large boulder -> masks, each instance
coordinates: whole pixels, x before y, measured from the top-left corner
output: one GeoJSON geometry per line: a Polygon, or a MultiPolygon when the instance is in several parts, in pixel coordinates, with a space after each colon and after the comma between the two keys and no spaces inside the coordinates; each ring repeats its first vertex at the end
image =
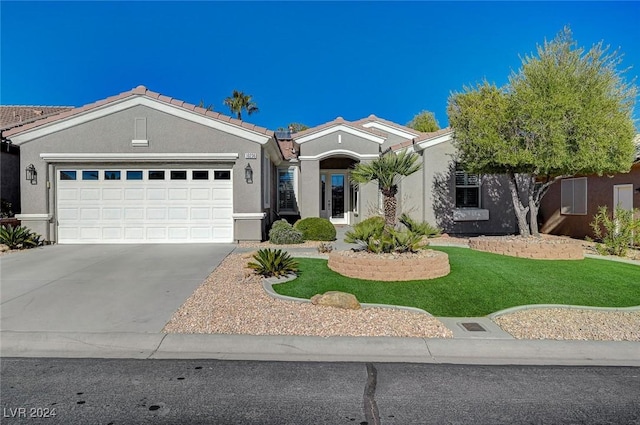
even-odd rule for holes
{"type": "Polygon", "coordinates": [[[361,308],[361,306],[356,297],[352,294],[336,291],[330,291],[323,294],[314,295],[311,299],[311,303],[315,305],[338,307],[339,308],[357,310],[361,308]]]}
{"type": "Polygon", "coordinates": [[[10,247],[9,246],[4,244],[0,244],[0,252],[5,252],[10,251],[10,247]]]}

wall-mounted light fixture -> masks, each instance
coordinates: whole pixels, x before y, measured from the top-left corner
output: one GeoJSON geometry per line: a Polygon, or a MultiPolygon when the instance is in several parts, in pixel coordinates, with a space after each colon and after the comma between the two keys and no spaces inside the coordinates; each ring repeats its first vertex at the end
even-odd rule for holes
{"type": "Polygon", "coordinates": [[[249,163],[247,165],[244,170],[245,172],[245,179],[248,184],[254,183],[253,182],[253,171],[249,163]]]}
{"type": "Polygon", "coordinates": [[[37,172],[35,166],[32,164],[30,164],[26,167],[25,171],[26,175],[26,180],[30,181],[31,185],[36,185],[37,183],[37,172]]]}

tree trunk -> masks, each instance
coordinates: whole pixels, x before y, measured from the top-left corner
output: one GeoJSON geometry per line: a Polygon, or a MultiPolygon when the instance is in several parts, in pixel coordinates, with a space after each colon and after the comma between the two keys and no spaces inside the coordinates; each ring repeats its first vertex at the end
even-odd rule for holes
{"type": "Polygon", "coordinates": [[[521,236],[530,236],[529,225],[527,221],[527,214],[530,208],[523,205],[520,199],[516,177],[515,173],[509,171],[508,178],[509,186],[512,198],[514,209],[517,219],[519,230],[521,236]]]}
{"type": "Polygon", "coordinates": [[[540,237],[538,226],[537,217],[539,209],[539,204],[534,199],[532,195],[529,195],[529,220],[531,232],[531,236],[540,237]]]}
{"type": "Polygon", "coordinates": [[[397,200],[396,200],[395,196],[384,195],[383,202],[385,225],[392,228],[395,227],[396,221],[397,200]]]}

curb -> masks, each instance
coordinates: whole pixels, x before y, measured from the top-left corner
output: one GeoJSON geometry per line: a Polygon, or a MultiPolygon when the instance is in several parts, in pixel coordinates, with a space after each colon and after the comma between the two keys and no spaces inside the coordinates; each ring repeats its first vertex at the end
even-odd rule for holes
{"type": "Polygon", "coordinates": [[[575,305],[553,304],[535,304],[531,305],[527,305],[512,307],[492,313],[486,316],[492,320],[500,316],[526,310],[537,309],[566,309],[587,310],[609,312],[631,312],[640,311],[640,306],[622,307],[603,307],[583,306],[575,305]]]}

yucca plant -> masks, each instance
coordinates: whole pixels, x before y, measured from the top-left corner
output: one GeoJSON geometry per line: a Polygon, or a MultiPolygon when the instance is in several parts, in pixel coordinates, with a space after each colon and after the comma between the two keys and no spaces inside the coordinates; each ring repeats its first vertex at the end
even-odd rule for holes
{"type": "Polygon", "coordinates": [[[297,272],[298,268],[298,264],[286,251],[269,249],[261,249],[252,257],[257,261],[248,263],[247,267],[254,269],[256,273],[266,277],[276,276],[277,277],[291,273],[297,272]]]}
{"type": "Polygon", "coordinates": [[[19,249],[30,248],[38,246],[42,243],[40,239],[41,236],[31,231],[27,228],[22,226],[2,225],[0,228],[0,243],[6,245],[11,249],[19,249]]]}

